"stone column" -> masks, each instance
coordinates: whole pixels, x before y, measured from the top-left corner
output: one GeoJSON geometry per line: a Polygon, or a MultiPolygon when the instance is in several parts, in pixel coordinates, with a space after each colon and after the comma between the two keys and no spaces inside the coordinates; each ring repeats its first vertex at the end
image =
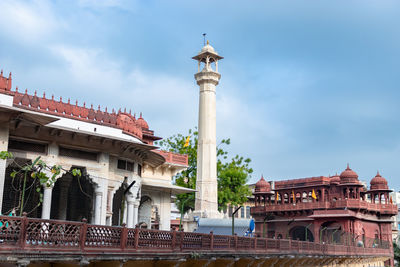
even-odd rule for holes
{"type": "Polygon", "coordinates": [[[100,187],[96,187],[95,192],[95,206],[94,215],[95,213],[94,220],[94,224],[98,224],[97,225],[101,224],[101,219],[102,197],[102,191],[100,191],[100,187]]]}
{"type": "Polygon", "coordinates": [[[138,223],[138,219],[139,213],[138,215],[139,204],[141,204],[137,201],[135,202],[134,203],[134,211],[133,222],[134,228],[138,223]]]}
{"type": "Polygon", "coordinates": [[[197,163],[197,170],[195,210],[194,213],[202,217],[217,218],[221,218],[224,216],[218,212],[217,170],[216,147],[216,86],[218,85],[221,75],[211,68],[211,63],[222,59],[208,43],[197,56],[192,58],[206,64],[204,69],[195,74],[195,78],[200,88],[199,103],[198,138],[197,163]]]}
{"type": "Polygon", "coordinates": [[[52,194],[53,186],[47,187],[45,184],[44,189],[43,198],[42,209],[42,213],[41,218],[44,219],[50,219],[51,206],[52,194]]]}
{"type": "Polygon", "coordinates": [[[133,228],[134,226],[134,219],[135,215],[134,210],[134,199],[132,195],[130,194],[128,194],[127,199],[127,227],[129,228],[133,228]]]}
{"type": "MultiPolygon", "coordinates": [[[[1,124],[0,127],[0,151],[6,151],[8,150],[9,130],[8,124],[1,124]]],[[[5,178],[6,170],[6,160],[0,160],[0,214],[2,211],[2,206],[3,194],[5,178]]]]}

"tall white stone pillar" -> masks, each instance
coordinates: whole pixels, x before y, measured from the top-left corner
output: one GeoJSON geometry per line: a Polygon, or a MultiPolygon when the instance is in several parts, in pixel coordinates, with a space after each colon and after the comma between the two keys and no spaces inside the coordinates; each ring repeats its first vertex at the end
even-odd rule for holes
{"type": "Polygon", "coordinates": [[[218,61],[222,58],[207,41],[207,45],[203,47],[199,54],[192,58],[199,61],[199,72],[195,74],[195,78],[200,88],[199,105],[198,140],[197,165],[196,197],[194,214],[204,217],[213,218],[221,218],[224,216],[218,212],[217,170],[216,147],[216,86],[219,82],[221,76],[218,72],[213,70],[211,65],[215,62],[216,66],[218,61]],[[200,67],[203,62],[204,67],[200,72],[200,67]]]}
{"type": "MultiPolygon", "coordinates": [[[[1,124],[0,127],[0,151],[6,151],[8,150],[9,130],[8,124],[1,124]]],[[[2,207],[3,195],[5,178],[6,170],[6,160],[0,160],[0,214],[2,211],[2,207]]]]}
{"type": "Polygon", "coordinates": [[[43,197],[42,209],[42,213],[41,218],[44,219],[50,219],[51,206],[52,194],[53,186],[47,187],[45,184],[44,188],[43,197]]]}
{"type": "Polygon", "coordinates": [[[98,186],[95,190],[95,210],[94,215],[95,213],[94,220],[94,224],[98,224],[97,225],[101,224],[101,218],[102,200],[102,194],[103,194],[99,187],[98,186]]]}

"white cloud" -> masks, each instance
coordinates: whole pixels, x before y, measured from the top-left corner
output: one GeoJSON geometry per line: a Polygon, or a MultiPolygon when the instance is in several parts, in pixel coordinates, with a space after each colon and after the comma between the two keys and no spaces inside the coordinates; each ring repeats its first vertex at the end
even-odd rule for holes
{"type": "Polygon", "coordinates": [[[54,16],[50,3],[46,1],[16,1],[6,0],[4,1],[0,1],[0,24],[4,26],[0,30],[0,35],[2,34],[7,38],[11,37],[23,42],[29,43],[41,40],[56,30],[61,24],[59,20],[54,16]]]}
{"type": "Polygon", "coordinates": [[[79,6],[89,8],[95,9],[112,8],[117,8],[125,10],[134,11],[134,10],[136,6],[136,1],[130,0],[79,0],[78,2],[79,6]]]}

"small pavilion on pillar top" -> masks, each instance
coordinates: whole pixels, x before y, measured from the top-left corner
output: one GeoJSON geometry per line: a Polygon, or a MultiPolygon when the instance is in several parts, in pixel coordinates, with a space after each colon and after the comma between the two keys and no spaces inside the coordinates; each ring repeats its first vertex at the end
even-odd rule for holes
{"type": "Polygon", "coordinates": [[[364,184],[359,181],[357,173],[348,166],[340,175],[314,177],[281,181],[274,181],[274,189],[263,177],[256,183],[254,193],[256,206],[251,208],[251,213],[256,223],[256,235],[261,237],[276,238],[286,238],[313,242],[328,243],[347,243],[351,242],[359,246],[370,247],[390,247],[392,238],[391,217],[397,214],[397,206],[393,204],[389,196],[389,191],[387,180],[378,173],[370,182],[369,191],[364,184]]]}

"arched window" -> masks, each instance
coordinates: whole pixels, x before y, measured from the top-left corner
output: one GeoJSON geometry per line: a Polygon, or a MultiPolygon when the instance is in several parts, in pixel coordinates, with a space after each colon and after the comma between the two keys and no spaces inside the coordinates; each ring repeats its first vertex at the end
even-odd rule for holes
{"type": "Polygon", "coordinates": [[[307,192],[304,191],[302,194],[302,202],[308,202],[307,197],[307,192]]]}

